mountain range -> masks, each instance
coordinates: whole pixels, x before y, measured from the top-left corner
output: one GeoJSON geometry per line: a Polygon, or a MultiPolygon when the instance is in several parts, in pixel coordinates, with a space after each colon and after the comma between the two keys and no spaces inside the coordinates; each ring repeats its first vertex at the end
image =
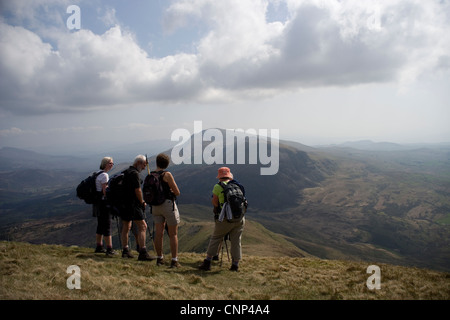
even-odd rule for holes
{"type": "MultiPolygon", "coordinates": [[[[446,145],[407,146],[388,144],[388,148],[369,142],[331,146],[311,147],[290,141],[279,141],[279,171],[274,175],[260,175],[260,165],[248,164],[228,164],[236,179],[245,186],[249,203],[247,214],[249,237],[245,248],[255,254],[262,251],[266,255],[313,256],[325,259],[340,259],[357,260],[423,267],[446,271],[450,271],[450,147],[446,145]]],[[[95,222],[91,215],[91,208],[75,197],[75,186],[91,172],[97,169],[101,157],[55,157],[13,148],[2,148],[0,152],[0,237],[7,240],[70,245],[94,245],[95,222]]],[[[178,200],[183,223],[180,227],[180,251],[204,252],[212,229],[211,192],[220,164],[209,165],[204,164],[171,164],[170,168],[182,192],[178,200]]],[[[129,166],[133,158],[130,154],[130,162],[117,163],[110,176],[129,166]]],[[[154,169],[154,154],[150,159],[150,168],[154,169]]],[[[160,150],[170,154],[172,149],[160,150]]],[[[142,171],[143,179],[148,172],[142,171]]],[[[247,140],[245,150],[249,152],[247,140]]]]}

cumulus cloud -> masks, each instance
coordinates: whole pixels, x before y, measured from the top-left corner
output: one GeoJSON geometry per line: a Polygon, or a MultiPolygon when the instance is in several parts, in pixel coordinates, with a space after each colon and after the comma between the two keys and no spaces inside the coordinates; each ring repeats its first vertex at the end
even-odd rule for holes
{"type": "MultiPolygon", "coordinates": [[[[235,99],[271,95],[296,88],[330,86],[347,86],[370,82],[412,81],[424,73],[433,72],[439,68],[448,70],[450,58],[450,35],[447,31],[450,24],[449,2],[392,0],[388,2],[377,1],[265,0],[237,1],[177,0],[168,7],[164,21],[165,29],[173,33],[191,23],[204,24],[208,31],[195,45],[195,53],[179,53],[160,58],[151,58],[138,44],[133,34],[116,24],[103,34],[97,34],[85,29],[73,32],[52,33],[52,44],[46,41],[38,29],[12,25],[0,20],[0,108],[17,114],[34,113],[71,112],[96,108],[118,107],[162,101],[173,102],[194,100],[235,99]],[[275,7],[285,5],[287,12],[285,21],[268,21],[269,2],[275,7]]],[[[116,21],[114,9],[109,7],[109,23],[116,21]]]]}
{"type": "MultiPolygon", "coordinates": [[[[335,85],[342,86],[374,82],[401,81],[409,81],[437,66],[440,60],[449,56],[450,37],[446,30],[449,25],[449,5],[445,3],[417,1],[394,1],[386,3],[375,1],[315,1],[287,1],[289,19],[283,23],[266,23],[259,10],[251,11],[243,4],[238,13],[219,9],[213,11],[225,13],[213,17],[217,25],[200,43],[199,50],[200,65],[204,74],[213,79],[215,86],[235,91],[253,89],[258,90],[262,89],[335,85]]],[[[255,1],[251,7],[264,8],[265,1],[255,1]]],[[[204,15],[210,16],[210,9],[205,11],[204,15]]]]}
{"type": "Polygon", "coordinates": [[[88,30],[83,30],[65,35],[59,39],[58,50],[54,50],[48,43],[44,43],[36,34],[21,27],[15,27],[0,23],[0,60],[1,107],[17,113],[25,112],[38,113],[72,111],[88,108],[120,105],[148,101],[171,100],[188,96],[196,91],[196,69],[191,67],[193,58],[188,55],[169,56],[162,59],[151,59],[136,43],[132,35],[122,31],[118,25],[101,35],[97,35],[88,30]]]}

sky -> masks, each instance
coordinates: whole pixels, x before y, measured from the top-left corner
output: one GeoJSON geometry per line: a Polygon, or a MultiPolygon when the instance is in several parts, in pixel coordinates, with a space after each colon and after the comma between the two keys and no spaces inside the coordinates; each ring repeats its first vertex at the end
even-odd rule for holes
{"type": "Polygon", "coordinates": [[[280,138],[310,145],[334,144],[349,141],[367,140],[401,143],[433,143],[450,142],[450,0],[346,0],[220,0],[150,0],[0,0],[0,147],[13,147],[67,154],[153,140],[170,140],[172,132],[181,128],[193,132],[195,121],[201,121],[203,128],[246,129],[278,129],[280,138]]]}

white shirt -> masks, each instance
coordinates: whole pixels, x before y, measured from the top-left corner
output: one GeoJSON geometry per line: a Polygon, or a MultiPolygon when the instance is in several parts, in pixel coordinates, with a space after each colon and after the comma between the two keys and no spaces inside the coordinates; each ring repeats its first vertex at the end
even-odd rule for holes
{"type": "Polygon", "coordinates": [[[96,179],[96,190],[100,192],[103,190],[102,187],[103,184],[108,183],[109,179],[109,175],[105,172],[103,172],[99,174],[96,179]]]}

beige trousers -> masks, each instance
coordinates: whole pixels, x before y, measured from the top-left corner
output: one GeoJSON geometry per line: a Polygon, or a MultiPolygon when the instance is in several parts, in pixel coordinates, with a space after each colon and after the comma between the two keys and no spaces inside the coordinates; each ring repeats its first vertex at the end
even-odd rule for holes
{"type": "Polygon", "coordinates": [[[218,254],[218,249],[220,244],[224,238],[228,233],[230,234],[231,248],[231,255],[233,261],[238,261],[242,258],[241,242],[241,238],[244,228],[245,222],[245,218],[242,218],[242,220],[235,222],[229,222],[225,220],[220,222],[216,219],[214,231],[210,239],[209,245],[207,251],[207,256],[214,256],[218,254]]]}

